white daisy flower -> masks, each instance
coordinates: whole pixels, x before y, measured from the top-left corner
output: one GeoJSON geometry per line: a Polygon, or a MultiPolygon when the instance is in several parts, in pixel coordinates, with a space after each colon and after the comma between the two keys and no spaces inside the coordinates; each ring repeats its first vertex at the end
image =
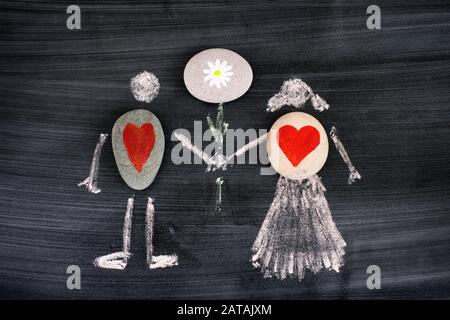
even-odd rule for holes
{"type": "Polygon", "coordinates": [[[214,84],[218,90],[222,86],[227,87],[227,82],[231,81],[230,77],[233,76],[233,72],[231,72],[232,66],[227,64],[225,60],[222,62],[217,58],[214,65],[212,62],[207,62],[209,69],[204,69],[202,73],[208,74],[204,77],[204,81],[207,82],[209,81],[209,85],[211,88],[214,84]]]}

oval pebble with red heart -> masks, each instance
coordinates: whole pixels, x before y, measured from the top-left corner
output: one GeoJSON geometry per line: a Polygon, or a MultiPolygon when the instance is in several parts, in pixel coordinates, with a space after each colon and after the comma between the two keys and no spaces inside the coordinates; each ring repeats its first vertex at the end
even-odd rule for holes
{"type": "Polygon", "coordinates": [[[325,130],[319,121],[309,114],[302,112],[293,112],[280,117],[273,125],[268,134],[267,145],[268,156],[272,166],[279,174],[287,178],[295,180],[300,180],[308,178],[314,175],[322,168],[326,161],[328,154],[328,138],[325,130]]]}
{"type": "Polygon", "coordinates": [[[165,146],[164,133],[160,122],[156,116],[151,112],[143,109],[138,109],[126,113],[117,119],[112,130],[112,142],[113,152],[120,175],[129,187],[136,190],[142,190],[148,187],[153,181],[158,171],[162,161],[165,146]]]}

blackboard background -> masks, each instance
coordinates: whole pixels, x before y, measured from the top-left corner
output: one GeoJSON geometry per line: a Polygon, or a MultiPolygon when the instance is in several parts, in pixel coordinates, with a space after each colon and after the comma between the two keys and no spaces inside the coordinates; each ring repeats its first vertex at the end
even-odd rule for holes
{"type": "Polygon", "coordinates": [[[448,89],[450,78],[450,7],[447,1],[376,1],[382,11],[382,31],[366,29],[366,9],[372,1],[171,1],[75,1],[82,9],[82,31],[69,31],[66,27],[66,9],[73,1],[0,1],[0,298],[266,298],[289,299],[338,298],[449,298],[450,206],[450,94],[448,89]],[[287,78],[300,76],[332,105],[329,111],[319,114],[308,108],[328,128],[335,125],[363,179],[355,185],[347,186],[347,169],[333,148],[326,166],[321,172],[334,218],[348,244],[345,267],[340,274],[326,271],[301,282],[266,280],[248,262],[250,248],[271,201],[278,176],[260,176],[258,165],[236,165],[225,173],[224,213],[220,216],[211,215],[214,174],[204,174],[205,165],[173,165],[170,159],[171,132],[179,127],[193,131],[193,120],[203,120],[215,107],[196,100],[185,89],[182,76],[185,63],[195,53],[213,46],[236,50],[250,62],[254,72],[254,84],[245,96],[225,106],[225,117],[232,128],[269,128],[275,119],[292,108],[273,114],[264,113],[266,102],[287,78]],[[88,174],[92,153],[100,132],[110,132],[116,118],[134,108],[148,108],[159,117],[166,131],[166,152],[158,177],[148,190],[136,193],[132,246],[133,258],[124,272],[95,269],[91,261],[98,255],[120,250],[122,222],[128,196],[132,193],[117,174],[109,139],[102,156],[99,184],[103,193],[95,195],[75,186],[88,174]],[[155,244],[162,253],[174,246],[180,256],[180,267],[151,271],[145,268],[144,215],[147,195],[155,197],[158,237],[155,244]],[[129,78],[146,69],[158,75],[162,88],[159,96],[150,106],[135,101],[129,90],[129,78]],[[66,268],[73,263],[82,269],[82,291],[66,289],[66,268]],[[376,263],[382,271],[382,290],[366,289],[366,267],[376,263]]]}

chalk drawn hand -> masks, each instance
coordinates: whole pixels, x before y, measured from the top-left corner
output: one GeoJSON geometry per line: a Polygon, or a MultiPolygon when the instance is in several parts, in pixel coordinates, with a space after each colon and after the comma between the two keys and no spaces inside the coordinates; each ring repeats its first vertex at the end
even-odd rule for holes
{"type": "Polygon", "coordinates": [[[330,136],[334,143],[336,148],[340,154],[343,160],[346,164],[349,170],[349,175],[347,183],[351,184],[361,179],[361,175],[359,173],[353,165],[344,147],[337,134],[337,129],[333,126],[330,132],[330,136]]]}
{"type": "Polygon", "coordinates": [[[97,187],[97,179],[99,164],[100,157],[102,149],[103,146],[108,136],[108,134],[100,134],[100,136],[94,152],[91,164],[90,173],[88,177],[77,185],[80,187],[81,186],[85,186],[89,192],[94,193],[100,193],[101,191],[102,190],[97,187]]]}
{"type": "Polygon", "coordinates": [[[192,144],[189,138],[180,133],[175,132],[174,137],[180,141],[183,147],[200,157],[208,166],[206,172],[214,171],[219,169],[226,170],[228,165],[235,157],[237,158],[266,140],[267,135],[265,134],[243,146],[230,156],[226,156],[222,153],[223,147],[223,137],[228,128],[228,124],[223,121],[223,107],[221,103],[219,105],[215,124],[209,115],[207,117],[207,121],[213,137],[218,146],[218,148],[214,155],[210,156],[192,144]]]}
{"type": "Polygon", "coordinates": [[[265,134],[243,146],[230,156],[226,157],[219,153],[217,153],[211,157],[195,146],[193,145],[187,137],[180,133],[174,133],[175,138],[179,140],[185,148],[191,151],[199,156],[208,166],[207,171],[213,171],[220,168],[225,170],[227,165],[236,157],[236,158],[263,142],[267,140],[267,134],[265,134]]]}

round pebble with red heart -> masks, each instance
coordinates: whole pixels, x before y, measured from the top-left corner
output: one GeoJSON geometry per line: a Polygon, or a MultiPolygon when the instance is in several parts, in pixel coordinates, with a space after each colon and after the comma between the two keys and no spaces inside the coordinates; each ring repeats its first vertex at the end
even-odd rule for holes
{"type": "Polygon", "coordinates": [[[319,121],[309,114],[302,112],[293,112],[282,116],[274,123],[268,134],[267,145],[268,156],[272,166],[279,174],[289,179],[296,180],[302,180],[310,177],[317,173],[325,164],[328,154],[329,147],[327,133],[319,121]]]}

